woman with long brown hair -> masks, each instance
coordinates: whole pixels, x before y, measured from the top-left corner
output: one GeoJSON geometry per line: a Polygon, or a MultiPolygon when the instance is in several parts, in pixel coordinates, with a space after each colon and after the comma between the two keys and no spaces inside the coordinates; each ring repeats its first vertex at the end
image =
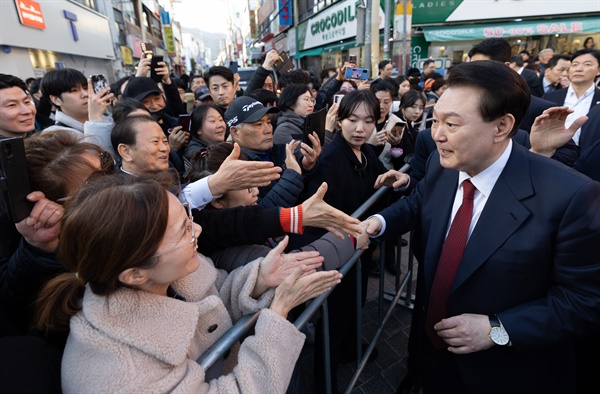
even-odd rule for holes
{"type": "Polygon", "coordinates": [[[59,248],[59,258],[70,272],[59,276],[47,284],[39,298],[39,328],[54,328],[70,322],[70,333],[62,363],[62,388],[64,392],[246,392],[284,392],[305,338],[284,318],[293,307],[328,290],[340,280],[341,275],[335,271],[315,272],[323,258],[309,258],[296,268],[281,265],[283,247],[277,248],[265,258],[250,263],[228,275],[215,269],[211,261],[196,252],[197,237],[203,229],[192,221],[191,213],[157,181],[137,177],[112,176],[89,183],[69,202],[63,222],[59,248]],[[208,375],[195,360],[230,328],[233,322],[244,315],[261,309],[254,336],[247,338],[215,371],[216,376],[208,375]]]}

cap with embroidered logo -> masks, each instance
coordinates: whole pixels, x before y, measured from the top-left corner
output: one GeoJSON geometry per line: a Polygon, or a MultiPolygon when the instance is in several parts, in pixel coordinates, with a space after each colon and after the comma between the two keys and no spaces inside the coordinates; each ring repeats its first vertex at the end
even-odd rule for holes
{"type": "Polygon", "coordinates": [[[278,113],[279,109],[276,107],[264,107],[262,103],[250,97],[244,96],[235,99],[229,106],[225,113],[225,121],[229,127],[238,125],[241,123],[250,123],[259,121],[266,113],[278,113]]]}

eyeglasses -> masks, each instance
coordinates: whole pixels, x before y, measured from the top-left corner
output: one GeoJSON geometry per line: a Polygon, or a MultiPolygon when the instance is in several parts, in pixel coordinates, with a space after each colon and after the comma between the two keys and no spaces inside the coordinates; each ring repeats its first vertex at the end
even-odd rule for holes
{"type": "Polygon", "coordinates": [[[340,91],[345,91],[350,92],[356,90],[354,87],[342,87],[344,88],[340,88],[340,91]]]}
{"type": "Polygon", "coordinates": [[[158,253],[152,256],[154,258],[174,251],[188,246],[195,243],[197,240],[195,236],[194,224],[193,220],[192,211],[191,207],[189,203],[183,203],[183,205],[186,210],[187,216],[189,221],[186,227],[186,235],[189,231],[191,234],[191,240],[180,245],[174,247],[165,251],[158,253]]]}
{"type": "Polygon", "coordinates": [[[314,105],[316,102],[317,101],[313,98],[302,97],[303,101],[307,102],[308,103],[312,103],[314,105]]]}

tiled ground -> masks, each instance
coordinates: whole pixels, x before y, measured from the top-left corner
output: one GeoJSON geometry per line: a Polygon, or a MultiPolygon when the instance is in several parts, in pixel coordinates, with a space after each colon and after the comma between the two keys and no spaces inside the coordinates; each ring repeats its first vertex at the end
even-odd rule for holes
{"type": "MultiPolygon", "coordinates": [[[[406,373],[407,345],[412,311],[398,304],[386,324],[377,344],[379,355],[377,359],[365,367],[352,393],[379,394],[395,393],[398,386],[406,373]]],[[[378,298],[379,279],[370,277],[367,294],[367,302],[363,310],[363,338],[369,343],[378,328],[379,313],[378,298]]],[[[301,369],[302,393],[315,393],[314,381],[313,362],[314,348],[307,344],[301,356],[301,369]]],[[[356,363],[340,365],[338,376],[338,385],[340,392],[344,392],[356,368],[356,363]]],[[[402,252],[402,267],[401,278],[407,272],[408,247],[403,247],[402,252]]],[[[389,274],[385,274],[385,288],[393,291],[394,287],[395,277],[389,274]]],[[[391,305],[390,301],[385,301],[383,315],[391,305]]]]}

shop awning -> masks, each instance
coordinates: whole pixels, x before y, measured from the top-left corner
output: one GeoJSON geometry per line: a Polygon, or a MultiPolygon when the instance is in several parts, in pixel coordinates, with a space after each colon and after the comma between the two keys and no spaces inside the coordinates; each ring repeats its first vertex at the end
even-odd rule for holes
{"type": "Polygon", "coordinates": [[[358,46],[355,40],[348,40],[347,42],[330,45],[323,48],[323,52],[324,52],[328,53],[341,51],[349,49],[358,46]]]}
{"type": "Polygon", "coordinates": [[[474,40],[490,38],[503,38],[574,33],[578,34],[593,33],[600,31],[600,17],[583,17],[578,18],[543,20],[537,20],[503,23],[497,23],[491,22],[486,24],[447,26],[442,27],[438,26],[422,26],[426,41],[446,42],[451,41],[474,40]]]}
{"type": "Polygon", "coordinates": [[[306,56],[315,56],[320,55],[323,51],[323,49],[321,48],[314,48],[316,49],[312,49],[304,51],[299,52],[294,55],[295,60],[296,59],[299,59],[306,56]]]}

